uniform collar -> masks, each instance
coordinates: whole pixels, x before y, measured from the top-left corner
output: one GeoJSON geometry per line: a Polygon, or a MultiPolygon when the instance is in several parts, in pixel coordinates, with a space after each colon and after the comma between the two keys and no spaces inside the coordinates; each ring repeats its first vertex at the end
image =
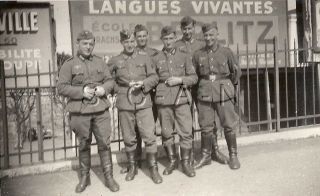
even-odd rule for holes
{"type": "Polygon", "coordinates": [[[162,50],[166,55],[174,55],[176,53],[177,49],[174,47],[169,53],[167,50],[166,51],[164,47],[162,50]]]}
{"type": "Polygon", "coordinates": [[[124,59],[126,60],[130,58],[135,58],[137,56],[137,52],[135,49],[134,52],[130,55],[129,55],[123,51],[121,52],[123,53],[121,53],[124,59]]]}
{"type": "Polygon", "coordinates": [[[193,37],[189,40],[185,40],[184,38],[181,39],[183,42],[192,44],[195,40],[193,37]]]}
{"type": "Polygon", "coordinates": [[[147,50],[147,46],[141,47],[137,46],[136,49],[139,51],[146,51],[147,50]]]}
{"type": "Polygon", "coordinates": [[[211,47],[208,46],[205,46],[205,49],[209,52],[215,52],[221,47],[219,43],[213,46],[209,46],[211,47]]]}
{"type": "Polygon", "coordinates": [[[82,60],[83,61],[88,60],[92,61],[93,57],[93,55],[88,56],[90,57],[86,57],[82,56],[78,51],[77,54],[78,58],[82,60]]]}

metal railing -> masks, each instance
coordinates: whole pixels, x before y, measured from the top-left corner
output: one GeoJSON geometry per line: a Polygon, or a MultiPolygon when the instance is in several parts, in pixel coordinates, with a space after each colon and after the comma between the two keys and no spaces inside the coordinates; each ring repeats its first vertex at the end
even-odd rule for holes
{"type": "MultiPolygon", "coordinates": [[[[257,48],[249,52],[248,46],[244,52],[237,50],[237,54],[242,67],[242,75],[240,83],[237,87],[237,100],[236,109],[239,116],[239,134],[246,134],[272,132],[293,127],[316,125],[320,123],[320,64],[312,62],[298,63],[297,57],[299,52],[312,52],[312,48],[306,49],[295,49],[289,50],[286,41],[280,50],[276,38],[270,50],[266,44],[263,50],[257,48]]],[[[29,164],[69,159],[77,156],[77,142],[69,127],[68,115],[65,110],[65,99],[58,95],[55,85],[57,73],[54,66],[48,62],[47,64],[49,71],[44,73],[40,72],[38,65],[37,73],[28,74],[28,66],[26,66],[25,74],[20,75],[16,73],[14,65],[14,74],[4,76],[4,63],[0,60],[1,115],[1,135],[0,168],[2,169],[29,164]],[[37,85],[29,85],[29,77],[36,77],[37,85]],[[13,80],[13,86],[4,88],[7,79],[13,80]],[[47,77],[49,85],[42,85],[41,77],[47,77]],[[21,78],[27,82],[20,88],[21,78]],[[24,147],[20,146],[24,140],[29,140],[24,147]],[[20,95],[20,102],[13,100],[20,95]],[[22,109],[19,104],[24,106],[22,109]]],[[[112,122],[112,150],[121,150],[123,146],[121,134],[118,128],[117,110],[110,110],[112,122]]],[[[200,132],[196,129],[196,139],[199,139],[200,132]]]]}

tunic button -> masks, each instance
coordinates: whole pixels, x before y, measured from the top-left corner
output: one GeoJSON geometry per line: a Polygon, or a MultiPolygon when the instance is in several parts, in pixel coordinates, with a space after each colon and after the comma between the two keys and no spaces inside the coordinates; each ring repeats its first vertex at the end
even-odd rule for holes
{"type": "Polygon", "coordinates": [[[212,61],[213,61],[213,58],[209,59],[212,61]]]}
{"type": "Polygon", "coordinates": [[[170,60],[169,63],[172,63],[172,60],[170,60]]]}

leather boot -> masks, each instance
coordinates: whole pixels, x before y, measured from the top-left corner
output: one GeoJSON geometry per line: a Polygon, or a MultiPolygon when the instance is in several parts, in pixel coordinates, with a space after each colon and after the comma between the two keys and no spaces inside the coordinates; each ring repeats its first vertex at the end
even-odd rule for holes
{"type": "Polygon", "coordinates": [[[190,149],[180,148],[181,152],[181,161],[183,162],[181,162],[183,173],[187,175],[189,177],[194,177],[196,174],[194,169],[191,165],[190,161],[191,155],[191,150],[193,149],[190,149]]]}
{"type": "Polygon", "coordinates": [[[139,174],[138,173],[137,163],[136,160],[135,155],[136,157],[136,152],[134,151],[130,151],[132,152],[127,152],[128,164],[129,162],[128,168],[128,172],[125,178],[126,181],[130,181],[134,179],[135,175],[139,174]]]}
{"type": "Polygon", "coordinates": [[[236,134],[230,131],[225,133],[225,137],[227,144],[229,152],[229,167],[232,169],[239,169],[240,167],[240,163],[237,156],[237,149],[236,134]]]}
{"type": "Polygon", "coordinates": [[[162,183],[163,180],[158,171],[158,169],[156,157],[156,153],[147,153],[147,160],[149,168],[150,174],[152,179],[155,184],[158,184],[162,183]]]}
{"type": "Polygon", "coordinates": [[[119,184],[114,180],[113,175],[113,168],[111,151],[109,148],[108,150],[100,151],[98,152],[100,157],[101,164],[105,180],[105,186],[109,188],[112,192],[116,192],[119,191],[119,184]]]}
{"type": "Polygon", "coordinates": [[[163,172],[163,175],[170,175],[173,171],[174,170],[176,169],[178,165],[177,166],[177,161],[175,145],[173,143],[172,145],[166,146],[165,147],[166,152],[168,157],[169,163],[169,164],[165,169],[163,172]]]}
{"type": "Polygon", "coordinates": [[[227,156],[226,156],[221,152],[219,150],[217,139],[217,135],[215,134],[213,134],[212,149],[211,159],[214,161],[215,161],[221,164],[227,164],[228,162],[229,161],[227,156]]]}
{"type": "Polygon", "coordinates": [[[91,163],[90,148],[89,150],[81,151],[79,149],[79,158],[80,176],[80,180],[76,187],[75,191],[76,193],[80,193],[84,191],[85,190],[87,186],[91,184],[89,171],[90,172],[91,163]]]}
{"type": "Polygon", "coordinates": [[[211,164],[211,160],[212,144],[212,135],[210,134],[202,134],[201,137],[201,146],[202,156],[200,160],[196,163],[194,167],[195,169],[199,169],[204,166],[206,165],[210,165],[211,164]]]}

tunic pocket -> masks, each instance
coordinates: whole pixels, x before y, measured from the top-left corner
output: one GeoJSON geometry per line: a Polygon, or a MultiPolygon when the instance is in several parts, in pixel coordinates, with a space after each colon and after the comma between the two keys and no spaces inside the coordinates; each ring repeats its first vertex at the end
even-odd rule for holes
{"type": "Polygon", "coordinates": [[[84,79],[84,70],[81,68],[73,68],[72,71],[72,84],[74,85],[78,85],[83,83],[84,79]]]}
{"type": "Polygon", "coordinates": [[[136,65],[136,67],[137,75],[146,77],[147,76],[146,73],[145,64],[140,64],[136,65]]]}
{"type": "Polygon", "coordinates": [[[185,74],[185,64],[180,64],[182,65],[177,65],[176,68],[177,72],[177,76],[184,76],[185,74]]]}

